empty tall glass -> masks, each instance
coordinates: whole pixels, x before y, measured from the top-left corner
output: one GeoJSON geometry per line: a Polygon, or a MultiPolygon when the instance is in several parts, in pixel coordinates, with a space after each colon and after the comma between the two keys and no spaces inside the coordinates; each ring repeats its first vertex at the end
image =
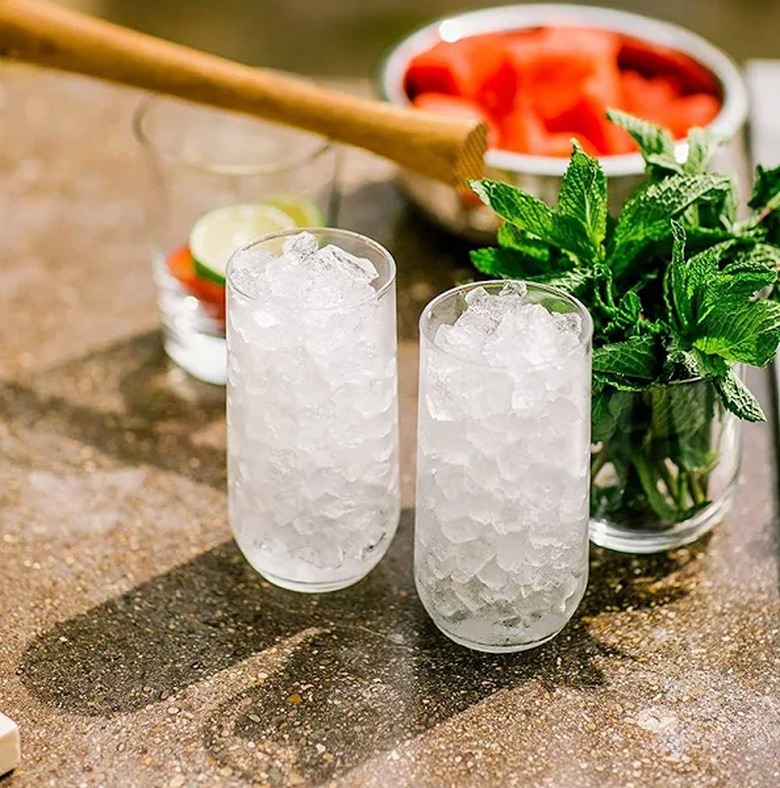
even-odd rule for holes
{"type": "Polygon", "coordinates": [[[221,385],[226,381],[225,319],[225,266],[232,250],[262,235],[298,226],[323,226],[333,221],[337,152],[328,141],[302,132],[250,118],[168,98],[150,97],[143,101],[135,116],[134,129],[146,152],[153,178],[150,196],[153,263],[165,349],[170,357],[196,378],[221,385]]]}
{"type": "Polygon", "coordinates": [[[441,295],[426,307],[420,321],[420,378],[415,555],[415,574],[418,593],[430,617],[449,638],[472,648],[488,652],[515,651],[537,646],[559,633],[583,597],[588,575],[588,526],[591,320],[584,306],[566,294],[549,287],[515,282],[487,282],[462,286],[441,295]]]}
{"type": "Polygon", "coordinates": [[[295,231],[273,235],[239,250],[228,265],[228,470],[230,522],[238,545],[253,567],[276,585],[299,591],[326,591],[347,587],[367,574],[385,554],[400,518],[396,352],[395,263],[387,251],[369,239],[346,230],[320,229],[301,234],[295,231]]]}

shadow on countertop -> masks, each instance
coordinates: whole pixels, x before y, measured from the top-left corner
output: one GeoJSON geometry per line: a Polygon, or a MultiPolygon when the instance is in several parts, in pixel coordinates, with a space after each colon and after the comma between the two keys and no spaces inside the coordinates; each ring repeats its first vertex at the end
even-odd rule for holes
{"type": "Polygon", "coordinates": [[[611,554],[594,558],[592,588],[575,618],[556,640],[530,653],[494,656],[468,651],[447,641],[427,618],[415,595],[411,570],[413,511],[405,510],[398,534],[386,558],[364,581],[345,591],[315,597],[288,592],[269,585],[247,565],[233,542],[227,542],[162,575],[49,630],[30,642],[17,669],[25,686],[45,702],[65,712],[101,716],[139,711],[304,631],[312,633],[260,683],[247,689],[244,685],[210,712],[202,731],[211,754],[240,771],[251,769],[228,743],[236,738],[293,751],[298,772],[309,781],[321,782],[434,727],[500,690],[518,687],[535,678],[548,692],[564,685],[588,691],[605,685],[600,658],[631,658],[596,640],[589,631],[588,618],[604,610],[664,604],[687,592],[679,577],[697,574],[696,552],[642,559],[611,554]],[[326,747],[330,760],[323,759],[311,743],[326,747]],[[290,698],[298,697],[293,715],[290,698]]]}
{"type": "Polygon", "coordinates": [[[28,383],[0,381],[0,421],[20,429],[33,428],[77,440],[125,466],[152,466],[184,475],[196,482],[222,489],[226,488],[226,469],[224,439],[220,445],[195,445],[193,434],[225,419],[225,388],[202,383],[188,376],[167,358],[162,347],[159,332],[153,331],[114,343],[101,350],[45,370],[28,383]]]}

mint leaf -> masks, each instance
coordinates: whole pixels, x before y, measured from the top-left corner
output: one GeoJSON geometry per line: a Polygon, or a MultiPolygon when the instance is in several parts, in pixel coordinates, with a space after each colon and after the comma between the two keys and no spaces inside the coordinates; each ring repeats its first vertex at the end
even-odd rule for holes
{"type": "Polygon", "coordinates": [[[698,127],[694,127],[689,130],[687,138],[688,148],[688,153],[686,161],[682,168],[686,174],[701,174],[705,173],[714,153],[722,143],[721,139],[716,138],[707,130],[698,127]]]}
{"type": "Polygon", "coordinates": [[[748,257],[719,271],[719,263],[732,247],[730,242],[713,246],[689,259],[685,259],[685,230],[674,222],[672,230],[674,237],[673,253],[664,282],[664,292],[670,323],[676,331],[680,349],[695,349],[708,356],[717,356],[728,361],[764,366],[773,358],[780,343],[780,304],[763,300],[752,300],[753,293],[774,281],[775,277],[759,260],[752,263],[748,257]]]}
{"type": "Polygon", "coordinates": [[[592,364],[594,373],[598,373],[601,379],[616,377],[620,379],[633,380],[639,383],[648,384],[655,378],[657,369],[656,342],[655,337],[641,336],[635,336],[623,342],[607,344],[594,350],[592,364]]]}
{"type": "Polygon", "coordinates": [[[570,162],[562,180],[557,206],[557,213],[570,228],[568,234],[573,238],[583,239],[577,245],[579,251],[578,255],[593,263],[602,258],[604,253],[602,245],[607,234],[607,192],[606,177],[597,159],[592,158],[585,154],[580,145],[575,141],[570,162]]]}
{"type": "Polygon", "coordinates": [[[723,271],[756,270],[763,269],[776,275],[780,269],[780,247],[764,243],[758,243],[750,248],[737,252],[732,262],[725,267],[723,271]]]}
{"type": "Polygon", "coordinates": [[[544,284],[574,293],[578,290],[592,278],[592,274],[588,271],[576,268],[566,271],[562,271],[558,272],[554,271],[530,277],[527,277],[528,281],[544,284]]]}
{"type": "Polygon", "coordinates": [[[613,316],[605,328],[605,333],[610,334],[621,332],[629,333],[639,322],[642,309],[640,299],[636,292],[632,290],[626,293],[619,302],[616,310],[613,316]]]}
{"type": "Polygon", "coordinates": [[[747,251],[738,253],[731,262],[724,266],[721,273],[721,280],[728,288],[731,294],[749,299],[760,291],[774,284],[777,280],[777,271],[776,267],[780,262],[779,251],[774,247],[762,244],[747,251]]]}
{"type": "Polygon", "coordinates": [[[500,217],[546,242],[553,243],[553,211],[546,203],[508,184],[484,179],[480,181],[471,181],[470,185],[475,194],[500,217]]]}
{"type": "Polygon", "coordinates": [[[780,244],[780,166],[772,168],[765,168],[759,165],[756,170],[754,190],[748,205],[755,210],[749,226],[756,226],[761,225],[766,233],[766,237],[769,242],[775,244],[780,244]]]}
{"type": "Polygon", "coordinates": [[[672,231],[674,239],[671,261],[667,270],[664,283],[664,293],[670,325],[674,326],[681,335],[688,336],[694,330],[694,326],[705,318],[709,308],[705,297],[709,287],[714,286],[718,276],[718,264],[728,245],[714,245],[686,261],[685,256],[686,232],[678,222],[672,222],[672,231]]]}
{"type": "Polygon", "coordinates": [[[607,117],[610,121],[630,134],[637,143],[643,156],[646,160],[650,156],[659,156],[668,157],[674,162],[675,148],[671,135],[661,127],[618,110],[610,109],[607,113],[607,117]]]}
{"type": "Polygon", "coordinates": [[[523,278],[529,275],[529,261],[533,266],[538,262],[534,259],[529,257],[516,250],[501,248],[485,248],[471,251],[470,256],[472,262],[476,269],[486,275],[494,277],[523,278]]]}
{"type": "Polygon", "coordinates": [[[745,363],[760,367],[767,365],[775,356],[780,342],[780,304],[766,300],[746,301],[738,282],[736,287],[729,285],[723,291],[723,298],[718,304],[714,304],[702,326],[697,331],[698,336],[693,342],[693,347],[705,354],[718,356],[729,361],[745,363]]]}
{"type": "Polygon", "coordinates": [[[537,238],[509,223],[504,223],[499,228],[497,236],[500,247],[521,253],[528,261],[528,265],[532,267],[534,273],[542,272],[549,267],[559,268],[572,266],[571,259],[566,257],[548,243],[537,238]]]}
{"type": "Polygon", "coordinates": [[[503,230],[499,244],[511,247],[517,245],[523,234],[530,234],[545,243],[574,255],[578,260],[593,265],[604,257],[603,243],[607,233],[607,195],[606,178],[597,160],[590,157],[575,142],[569,166],[563,178],[558,201],[553,209],[540,200],[508,184],[489,180],[471,181],[473,191],[517,232],[503,230]]]}
{"type": "Polygon", "coordinates": [[[634,396],[633,392],[618,390],[610,386],[595,383],[593,389],[591,417],[592,415],[592,430],[591,439],[594,444],[609,440],[619,427],[623,418],[629,411],[634,396]]]}
{"type": "Polygon", "coordinates": [[[652,154],[645,156],[646,168],[651,177],[655,180],[659,180],[671,174],[685,174],[684,166],[678,162],[674,157],[663,154],[652,154]]]}
{"type": "Polygon", "coordinates": [[[740,418],[752,422],[766,421],[766,417],[759,403],[733,371],[729,370],[725,375],[714,379],[714,383],[723,402],[730,411],[740,418]]]}
{"type": "Polygon", "coordinates": [[[505,223],[499,227],[498,234],[499,248],[488,248],[475,250],[470,253],[472,262],[479,271],[487,275],[512,278],[528,278],[566,270],[572,266],[571,258],[566,257],[546,243],[511,224],[505,223]]]}
{"type": "Polygon", "coordinates": [[[686,353],[683,360],[685,366],[692,376],[713,378],[722,377],[728,373],[730,366],[723,358],[713,355],[707,355],[695,349],[686,353]]]}
{"type": "Polygon", "coordinates": [[[625,274],[635,261],[636,257],[652,243],[668,237],[671,233],[671,220],[678,217],[692,204],[718,193],[722,193],[730,187],[729,179],[723,176],[711,175],[675,175],[649,185],[634,195],[625,205],[616,225],[608,260],[616,277],[625,274]]]}
{"type": "Polygon", "coordinates": [[[550,245],[530,235],[518,227],[505,221],[499,228],[497,232],[497,238],[499,246],[520,251],[539,260],[550,260],[550,245]]]}
{"type": "Polygon", "coordinates": [[[775,201],[780,193],[780,166],[769,168],[760,165],[756,168],[754,189],[748,205],[755,210],[760,211],[775,201]]]}
{"type": "Polygon", "coordinates": [[[708,396],[709,382],[701,381],[694,383],[677,383],[665,386],[655,386],[649,392],[653,413],[653,438],[658,439],[673,439],[684,441],[700,430],[713,416],[711,403],[708,396]]]}

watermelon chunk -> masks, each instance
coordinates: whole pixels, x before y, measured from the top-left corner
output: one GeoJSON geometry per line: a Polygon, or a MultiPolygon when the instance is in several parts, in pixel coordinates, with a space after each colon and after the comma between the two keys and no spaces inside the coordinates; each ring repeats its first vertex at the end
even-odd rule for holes
{"type": "Polygon", "coordinates": [[[506,66],[506,46],[507,37],[503,34],[491,34],[465,38],[455,42],[441,42],[412,60],[407,71],[405,81],[407,94],[413,99],[419,94],[430,92],[449,94],[477,101],[488,111],[505,111],[510,108],[516,89],[514,72],[506,66]]]}
{"type": "Polygon", "coordinates": [[[667,125],[675,138],[684,138],[690,128],[695,126],[704,127],[713,121],[720,109],[720,101],[712,95],[702,93],[679,97],[672,103],[668,116],[667,125]]]}
{"type": "Polygon", "coordinates": [[[502,121],[499,143],[501,149],[520,153],[568,158],[572,151],[572,138],[577,138],[585,151],[592,155],[598,155],[598,151],[592,141],[581,133],[551,132],[542,120],[530,109],[519,107],[502,121]]]}
{"type": "Polygon", "coordinates": [[[518,37],[509,44],[509,60],[517,72],[517,89],[524,102],[532,103],[540,117],[546,121],[569,111],[578,100],[585,84],[597,78],[605,90],[612,80],[617,90],[618,76],[615,63],[619,42],[612,33],[578,28],[547,28],[537,32],[533,37],[518,37]]]}
{"type": "Polygon", "coordinates": [[[650,77],[663,75],[676,77],[680,83],[681,90],[687,93],[706,93],[715,96],[721,96],[721,87],[715,75],[707,68],[692,58],[680,52],[658,44],[625,36],[621,40],[620,50],[618,56],[618,65],[623,70],[633,70],[650,77]]]}

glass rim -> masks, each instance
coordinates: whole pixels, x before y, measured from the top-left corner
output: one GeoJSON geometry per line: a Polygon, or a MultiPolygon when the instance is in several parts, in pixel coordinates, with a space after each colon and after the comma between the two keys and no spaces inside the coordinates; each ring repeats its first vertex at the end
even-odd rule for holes
{"type": "Polygon", "coordinates": [[[437,306],[446,301],[478,287],[495,287],[502,286],[510,282],[515,282],[525,284],[529,291],[536,290],[550,295],[572,304],[582,320],[582,328],[578,341],[578,347],[585,347],[592,342],[593,330],[593,323],[592,318],[588,310],[580,300],[563,290],[549,285],[517,279],[495,279],[471,282],[451,288],[441,293],[429,302],[422,311],[418,324],[420,337],[425,339],[437,352],[463,363],[487,369],[503,369],[504,365],[496,365],[478,360],[465,358],[437,344],[429,329],[430,322],[429,317],[437,306]]]}
{"type": "MultiPolygon", "coordinates": [[[[158,145],[145,127],[145,122],[152,108],[168,102],[173,104],[176,100],[160,94],[149,93],[141,98],[134,110],[131,123],[135,138],[143,147],[163,160],[201,171],[219,175],[275,175],[291,172],[306,164],[335,149],[336,145],[332,139],[324,138],[315,144],[312,149],[298,157],[278,163],[257,164],[247,163],[230,164],[225,162],[199,160],[183,157],[174,149],[158,145]]],[[[283,128],[278,124],[247,115],[242,116],[261,124],[265,123],[283,128]]],[[[208,108],[195,102],[178,100],[196,107],[208,108]]],[[[210,107],[213,111],[231,115],[228,111],[210,107]]]]}
{"type": "Polygon", "coordinates": [[[227,289],[231,289],[249,301],[256,302],[256,297],[245,292],[232,279],[233,260],[240,254],[268,242],[308,232],[315,236],[328,234],[361,242],[376,252],[388,262],[387,280],[370,296],[343,304],[323,307],[296,307],[294,303],[284,303],[286,311],[296,313],[325,313],[351,310],[375,300],[379,302],[386,292],[392,288],[396,281],[397,267],[394,257],[383,245],[365,235],[351,230],[329,227],[298,227],[266,234],[246,243],[232,252],[227,262],[225,280],[227,289]]]}

